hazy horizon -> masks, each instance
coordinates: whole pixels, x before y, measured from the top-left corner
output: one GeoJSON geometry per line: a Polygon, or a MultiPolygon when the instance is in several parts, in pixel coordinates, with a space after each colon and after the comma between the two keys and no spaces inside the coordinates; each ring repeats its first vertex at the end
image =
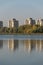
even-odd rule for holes
{"type": "Polygon", "coordinates": [[[42,18],[43,18],[43,7],[42,9],[43,5],[43,0],[0,0],[0,20],[3,20],[5,22],[4,26],[8,24],[5,23],[8,22],[9,19],[15,18],[20,21],[18,22],[21,24],[23,24],[25,20],[25,19],[29,17],[29,18],[32,17],[33,19],[42,18]]]}

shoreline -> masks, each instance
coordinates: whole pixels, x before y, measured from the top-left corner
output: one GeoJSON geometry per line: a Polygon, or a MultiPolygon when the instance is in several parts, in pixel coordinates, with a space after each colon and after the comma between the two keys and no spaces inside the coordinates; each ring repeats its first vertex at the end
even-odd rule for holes
{"type": "Polygon", "coordinates": [[[17,33],[13,34],[15,33],[8,33],[10,34],[4,33],[0,33],[0,35],[43,35],[43,33],[31,33],[27,34],[17,33]]]}

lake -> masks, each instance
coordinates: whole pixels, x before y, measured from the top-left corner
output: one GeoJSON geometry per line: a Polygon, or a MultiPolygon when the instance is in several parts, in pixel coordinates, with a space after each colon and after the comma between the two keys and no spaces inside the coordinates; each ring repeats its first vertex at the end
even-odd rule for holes
{"type": "Polygon", "coordinates": [[[43,35],[0,35],[0,65],[43,65],[43,35]]]}

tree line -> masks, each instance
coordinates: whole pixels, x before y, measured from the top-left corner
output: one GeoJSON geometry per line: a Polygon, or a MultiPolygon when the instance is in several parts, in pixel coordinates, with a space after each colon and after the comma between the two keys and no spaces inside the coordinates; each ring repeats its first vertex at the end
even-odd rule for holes
{"type": "Polygon", "coordinates": [[[15,26],[14,28],[3,27],[0,27],[0,34],[25,34],[38,33],[43,33],[43,26],[35,25],[23,25],[19,26],[16,30],[15,26]]]}

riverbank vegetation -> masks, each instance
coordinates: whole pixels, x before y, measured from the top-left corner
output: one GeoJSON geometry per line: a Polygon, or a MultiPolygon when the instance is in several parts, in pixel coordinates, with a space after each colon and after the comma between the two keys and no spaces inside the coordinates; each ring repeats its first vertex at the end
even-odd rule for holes
{"type": "Polygon", "coordinates": [[[0,34],[26,34],[39,33],[43,33],[43,26],[35,25],[21,25],[23,26],[19,26],[16,30],[16,28],[12,28],[4,27],[0,27],[0,34]]]}

